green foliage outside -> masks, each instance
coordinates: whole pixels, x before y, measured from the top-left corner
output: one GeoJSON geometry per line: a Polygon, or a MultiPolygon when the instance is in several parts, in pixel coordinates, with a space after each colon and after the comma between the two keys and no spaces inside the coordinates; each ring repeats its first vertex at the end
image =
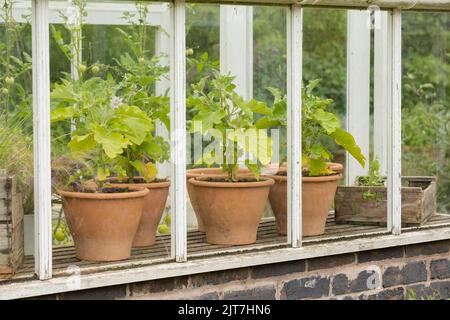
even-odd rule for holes
{"type": "Polygon", "coordinates": [[[18,24],[12,16],[12,1],[6,1],[0,9],[0,18],[4,23],[0,30],[0,169],[6,169],[7,173],[16,176],[19,188],[23,194],[24,212],[29,214],[33,209],[33,157],[32,134],[31,81],[30,30],[29,24],[18,24]]]}
{"type": "Polygon", "coordinates": [[[450,72],[450,15],[443,13],[420,13],[406,12],[403,17],[403,68],[402,125],[402,169],[403,175],[436,175],[438,180],[438,212],[450,212],[450,72]]]}

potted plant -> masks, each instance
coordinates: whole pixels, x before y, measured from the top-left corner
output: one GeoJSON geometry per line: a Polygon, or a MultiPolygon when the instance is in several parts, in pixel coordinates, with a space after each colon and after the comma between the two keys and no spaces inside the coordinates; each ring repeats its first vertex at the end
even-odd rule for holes
{"type": "Polygon", "coordinates": [[[138,156],[142,150],[152,147],[151,133],[153,129],[153,121],[139,107],[120,104],[115,95],[118,87],[111,77],[104,79],[94,77],[89,79],[74,80],[70,78],[63,80],[61,84],[56,84],[51,94],[53,109],[51,113],[52,123],[69,122],[72,126],[68,146],[73,155],[83,160],[83,166],[70,176],[64,188],[57,188],[57,193],[62,196],[64,213],[75,243],[77,257],[82,260],[109,261],[126,259],[130,256],[132,243],[140,223],[144,206],[145,198],[150,192],[147,188],[132,186],[114,186],[108,183],[108,177],[114,175],[121,179],[130,174],[131,167],[138,167],[146,178],[154,165],[144,163],[138,156]]]}
{"type": "MultiPolygon", "coordinates": [[[[137,106],[148,115],[152,122],[160,121],[169,129],[170,123],[169,116],[169,98],[165,95],[155,95],[155,82],[161,80],[168,71],[168,67],[162,66],[159,62],[160,57],[156,56],[148,58],[149,52],[146,47],[148,4],[141,2],[136,3],[138,19],[134,19],[136,14],[126,13],[124,18],[131,27],[126,30],[121,28],[117,29],[124,39],[130,49],[130,53],[126,53],[117,60],[116,73],[119,79],[118,103],[121,104],[137,106]]],[[[170,185],[170,180],[157,178],[157,169],[154,163],[169,160],[169,145],[162,137],[154,135],[153,125],[148,131],[144,142],[139,145],[129,145],[116,160],[124,170],[118,177],[109,180],[123,186],[147,187],[150,192],[146,197],[141,222],[133,243],[133,247],[151,246],[155,243],[158,226],[165,209],[170,185]]]]}
{"type": "Polygon", "coordinates": [[[212,76],[206,77],[193,86],[193,94],[188,100],[188,106],[194,114],[191,124],[191,132],[197,132],[203,135],[211,135],[216,147],[209,155],[204,155],[203,160],[207,165],[219,164],[226,176],[211,176],[190,178],[188,182],[195,189],[195,197],[205,229],[207,241],[212,244],[235,245],[255,243],[258,226],[264,210],[270,187],[275,182],[269,178],[260,178],[260,169],[270,161],[266,153],[268,138],[264,129],[260,131],[258,136],[251,142],[256,143],[258,150],[252,153],[254,158],[245,160],[246,167],[252,172],[254,176],[244,177],[237,174],[239,169],[238,158],[250,152],[248,143],[239,143],[238,134],[248,134],[252,130],[256,131],[254,114],[268,115],[270,111],[266,104],[255,100],[246,101],[235,92],[235,87],[232,76],[222,75],[215,70],[212,76]]]}
{"type": "MultiPolygon", "coordinates": [[[[365,166],[365,158],[352,135],[341,128],[339,119],[336,115],[325,110],[333,101],[313,95],[314,88],[319,84],[320,80],[314,80],[302,89],[302,221],[302,235],[307,236],[319,235],[325,232],[326,219],[333,202],[338,181],[342,178],[342,166],[331,163],[332,155],[323,140],[329,138],[349,152],[361,165],[365,166]]],[[[279,171],[274,174],[266,175],[275,180],[269,195],[269,199],[276,218],[278,233],[287,234],[287,175],[285,167],[280,167],[279,171]]],[[[263,128],[270,126],[286,126],[286,97],[281,95],[279,90],[271,89],[274,99],[274,104],[272,108],[272,114],[262,118],[256,123],[256,127],[263,128]]]]}

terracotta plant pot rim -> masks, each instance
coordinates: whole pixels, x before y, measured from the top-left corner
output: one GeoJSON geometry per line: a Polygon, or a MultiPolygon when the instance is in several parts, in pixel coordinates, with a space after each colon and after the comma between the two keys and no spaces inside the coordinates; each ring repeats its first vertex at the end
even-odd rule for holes
{"type": "MultiPolygon", "coordinates": [[[[186,171],[186,175],[188,179],[198,177],[226,177],[228,173],[224,172],[221,172],[221,168],[215,168],[217,167],[213,168],[197,168],[189,169],[186,171]],[[206,171],[212,171],[210,172],[204,172],[206,171]],[[220,172],[215,172],[219,170],[220,172]]],[[[240,168],[238,172],[238,176],[244,175],[251,174],[250,170],[246,168],[240,168]]]]}
{"type": "MultiPolygon", "coordinates": [[[[122,186],[132,187],[143,188],[152,189],[165,188],[170,186],[170,180],[156,182],[152,182],[148,183],[147,182],[141,183],[125,183],[117,182],[117,178],[109,178],[107,179],[111,182],[110,184],[115,187],[122,186]]],[[[142,178],[140,177],[134,177],[137,178],[142,178]]]]}
{"type": "Polygon", "coordinates": [[[137,198],[145,196],[149,193],[148,189],[144,187],[136,187],[131,186],[126,187],[134,191],[131,192],[106,193],[98,193],[76,192],[60,190],[56,190],[58,194],[64,197],[71,198],[89,199],[98,200],[105,200],[122,199],[137,198]]]}
{"type": "MultiPolygon", "coordinates": [[[[343,178],[343,176],[340,172],[336,174],[324,176],[308,177],[302,177],[302,182],[307,182],[305,183],[312,182],[317,182],[332,181],[339,180],[343,178]]],[[[282,182],[287,181],[287,176],[273,175],[264,175],[264,177],[267,177],[272,179],[276,181],[277,182],[282,182]]],[[[278,171],[280,172],[281,171],[282,173],[282,170],[278,171]]]]}
{"type": "MultiPolygon", "coordinates": [[[[337,173],[342,173],[344,171],[344,167],[343,164],[334,162],[327,162],[328,166],[337,173]]],[[[287,163],[285,162],[284,162],[278,167],[282,168],[286,168],[287,167],[287,163]]]]}
{"type": "Polygon", "coordinates": [[[266,177],[262,177],[259,181],[249,182],[217,182],[201,181],[197,180],[194,178],[189,179],[188,182],[196,186],[204,187],[217,188],[244,188],[263,187],[270,186],[274,184],[275,182],[272,178],[266,177]]]}

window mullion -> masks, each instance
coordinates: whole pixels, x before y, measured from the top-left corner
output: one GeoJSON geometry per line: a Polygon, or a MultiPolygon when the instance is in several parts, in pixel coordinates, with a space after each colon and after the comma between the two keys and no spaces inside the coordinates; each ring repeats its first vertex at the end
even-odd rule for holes
{"type": "Polygon", "coordinates": [[[388,157],[389,161],[388,166],[388,211],[391,230],[393,234],[401,234],[401,141],[401,51],[401,11],[396,9],[391,12],[391,49],[390,60],[391,74],[390,78],[391,84],[391,100],[389,118],[389,142],[388,157]]]}
{"type": "Polygon", "coordinates": [[[295,247],[301,247],[302,231],[302,183],[301,156],[302,152],[301,121],[301,117],[302,99],[301,94],[302,72],[302,37],[303,9],[298,5],[292,5],[289,10],[287,31],[288,29],[288,44],[287,81],[288,85],[287,90],[288,106],[287,110],[288,166],[288,241],[295,247]]]}
{"type": "Polygon", "coordinates": [[[172,175],[171,200],[171,209],[174,223],[172,225],[172,256],[179,262],[186,261],[187,257],[187,227],[186,218],[187,214],[186,201],[186,125],[185,84],[185,2],[182,0],[175,0],[173,4],[172,35],[171,76],[171,108],[170,112],[171,132],[171,171],[172,175]]]}
{"type": "Polygon", "coordinates": [[[52,235],[51,226],[52,220],[51,193],[51,158],[50,121],[50,75],[49,52],[49,35],[48,0],[33,0],[32,5],[32,59],[33,81],[33,117],[34,135],[33,139],[34,165],[34,201],[35,223],[35,271],[41,281],[52,277],[52,235]]]}

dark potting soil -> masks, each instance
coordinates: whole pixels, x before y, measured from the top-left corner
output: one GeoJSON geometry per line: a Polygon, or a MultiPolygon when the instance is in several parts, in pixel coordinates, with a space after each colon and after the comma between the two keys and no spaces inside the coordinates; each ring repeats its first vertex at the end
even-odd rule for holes
{"type": "Polygon", "coordinates": [[[137,191],[135,190],[131,190],[128,188],[110,187],[103,187],[105,188],[101,188],[95,192],[98,193],[103,193],[107,194],[114,193],[123,193],[137,191]]]}
{"type": "Polygon", "coordinates": [[[231,181],[226,178],[210,177],[197,177],[196,180],[201,181],[211,182],[226,183],[239,183],[252,182],[256,182],[261,181],[254,178],[239,178],[235,181],[231,181]]]}
{"type": "Polygon", "coordinates": [[[101,193],[105,194],[116,193],[120,193],[133,192],[137,190],[130,190],[129,188],[125,187],[112,187],[107,185],[101,188],[95,188],[91,186],[85,187],[83,187],[81,183],[76,182],[72,182],[71,187],[66,190],[72,192],[93,193],[101,193]]]}
{"type": "Polygon", "coordinates": [[[144,178],[134,178],[132,179],[126,179],[123,181],[113,181],[113,183],[118,184],[126,184],[131,183],[136,184],[153,183],[157,183],[169,181],[166,179],[155,179],[151,182],[146,182],[144,178]]]}

